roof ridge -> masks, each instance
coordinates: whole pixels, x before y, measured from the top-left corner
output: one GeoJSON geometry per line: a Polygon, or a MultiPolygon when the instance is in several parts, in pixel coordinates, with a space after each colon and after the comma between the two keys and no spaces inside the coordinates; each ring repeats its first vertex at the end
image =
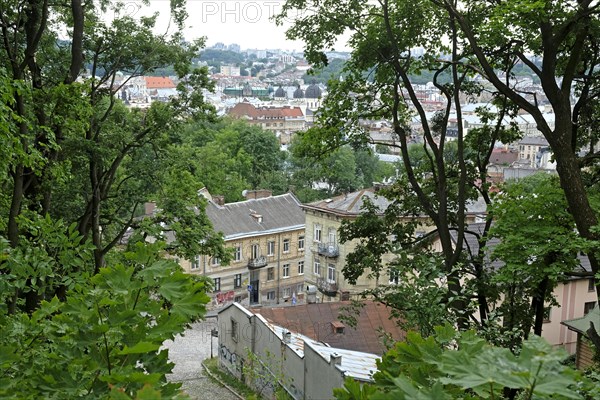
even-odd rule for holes
{"type": "Polygon", "coordinates": [[[346,211],[351,211],[354,206],[355,206],[359,199],[361,199],[364,194],[365,190],[366,189],[362,189],[359,193],[351,203],[346,209],[346,211]]]}

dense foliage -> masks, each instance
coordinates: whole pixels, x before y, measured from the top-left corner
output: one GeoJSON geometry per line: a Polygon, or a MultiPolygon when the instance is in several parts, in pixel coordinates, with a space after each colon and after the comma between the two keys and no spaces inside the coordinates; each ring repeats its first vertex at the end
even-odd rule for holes
{"type": "Polygon", "coordinates": [[[202,182],[179,168],[181,151],[171,140],[188,122],[213,119],[213,110],[202,100],[202,90],[211,86],[205,70],[190,70],[191,61],[203,43],[183,42],[181,32],[186,16],[183,3],[172,1],[171,8],[174,31],[159,35],[154,33],[155,16],[138,18],[120,13],[121,3],[72,1],[68,5],[36,0],[22,2],[5,0],[0,2],[0,219],[0,398],[177,398],[179,385],[167,383],[166,376],[173,366],[161,344],[184,330],[187,324],[203,316],[210,283],[185,275],[176,263],[164,259],[167,250],[173,255],[217,254],[227,259],[222,237],[214,232],[203,210],[204,202],[197,194],[202,182]],[[165,102],[155,102],[147,110],[129,109],[121,101],[121,90],[138,77],[172,64],[179,78],[178,97],[165,102]],[[146,201],[154,201],[158,207],[153,214],[141,219],[146,201]],[[111,22],[102,17],[103,12],[116,15],[111,22]],[[162,240],[174,234],[167,246],[162,240]]]}
{"type": "Polygon", "coordinates": [[[366,399],[511,399],[521,392],[519,399],[592,399],[600,395],[599,388],[595,383],[562,363],[566,356],[564,352],[553,348],[543,339],[535,336],[524,342],[518,354],[514,354],[508,349],[489,345],[472,330],[457,334],[450,325],[442,327],[436,327],[434,335],[425,338],[413,332],[409,333],[405,342],[399,342],[383,356],[374,375],[374,384],[361,384],[350,379],[346,381],[344,388],[334,390],[337,399],[353,400],[366,399]]]}

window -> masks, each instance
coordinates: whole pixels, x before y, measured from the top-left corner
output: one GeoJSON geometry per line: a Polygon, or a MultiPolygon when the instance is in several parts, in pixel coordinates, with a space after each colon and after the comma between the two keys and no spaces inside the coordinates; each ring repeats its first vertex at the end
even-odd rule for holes
{"type": "Polygon", "coordinates": [[[237,321],[232,318],[231,317],[230,323],[231,321],[231,330],[230,332],[232,340],[237,342],[238,338],[238,325],[237,321]]]}
{"type": "Polygon", "coordinates": [[[303,275],[304,273],[304,261],[299,261],[298,264],[298,275],[303,275]]]}
{"type": "Polygon", "coordinates": [[[242,253],[241,246],[240,247],[239,245],[234,248],[234,260],[237,262],[241,261],[242,257],[242,253]]]}
{"type": "Polygon", "coordinates": [[[211,258],[211,265],[214,266],[218,266],[220,263],[220,259],[218,257],[215,257],[211,258]]]}
{"type": "Polygon", "coordinates": [[[289,278],[290,276],[290,264],[284,264],[282,267],[282,274],[283,278],[289,278]]]}
{"type": "Polygon", "coordinates": [[[317,259],[315,259],[314,262],[314,274],[316,275],[320,275],[321,273],[320,261],[317,259]]]}
{"type": "Polygon", "coordinates": [[[550,306],[544,308],[543,321],[544,323],[548,323],[551,322],[551,311],[552,307],[550,306]]]}
{"type": "Polygon", "coordinates": [[[269,281],[274,280],[274,267],[271,267],[267,269],[267,280],[269,281]]]}
{"type": "Polygon", "coordinates": [[[267,292],[267,300],[274,300],[275,298],[275,291],[271,291],[267,292]]]}
{"type": "Polygon", "coordinates": [[[327,279],[329,283],[335,283],[336,279],[335,267],[333,264],[329,264],[328,267],[328,272],[327,279]]]}
{"type": "Polygon", "coordinates": [[[334,244],[336,243],[336,233],[335,229],[329,229],[328,233],[329,243],[333,245],[334,244]]]}
{"type": "Polygon", "coordinates": [[[303,293],[304,289],[304,287],[305,287],[303,283],[297,285],[297,293],[303,293]]]}
{"type": "Polygon", "coordinates": [[[219,278],[214,278],[214,292],[219,292],[221,289],[221,279],[219,278]]]}
{"type": "Polygon", "coordinates": [[[288,239],[284,239],[283,242],[283,253],[288,253],[290,250],[290,240],[288,239]]]}
{"type": "Polygon", "coordinates": [[[392,284],[397,285],[399,281],[399,271],[391,268],[388,270],[389,280],[389,284],[392,285],[392,284]]]}
{"type": "Polygon", "coordinates": [[[267,255],[272,256],[274,255],[275,251],[275,242],[273,241],[269,241],[267,244],[267,255]]]}
{"type": "Polygon", "coordinates": [[[259,257],[260,253],[260,246],[257,244],[253,244],[251,247],[252,259],[255,259],[259,257]]]}
{"type": "Polygon", "coordinates": [[[591,292],[595,291],[596,289],[595,280],[594,278],[590,278],[588,282],[588,291],[591,292]]]}
{"type": "Polygon", "coordinates": [[[291,288],[289,287],[285,287],[287,288],[283,288],[283,298],[287,298],[291,297],[291,288]]]}
{"type": "Polygon", "coordinates": [[[314,235],[313,240],[316,242],[321,242],[321,232],[322,234],[321,228],[322,230],[321,225],[317,224],[314,224],[314,235]]]}
{"type": "Polygon", "coordinates": [[[587,315],[591,310],[595,308],[596,304],[596,302],[586,302],[584,305],[584,315],[587,315]]]}
{"type": "Polygon", "coordinates": [[[242,274],[236,274],[234,277],[234,288],[240,288],[242,283],[242,274]]]}
{"type": "Polygon", "coordinates": [[[298,250],[304,250],[304,236],[299,236],[298,241],[298,250]]]}
{"type": "Polygon", "coordinates": [[[196,256],[195,256],[191,263],[191,270],[196,270],[200,268],[200,256],[198,255],[196,256]]]}

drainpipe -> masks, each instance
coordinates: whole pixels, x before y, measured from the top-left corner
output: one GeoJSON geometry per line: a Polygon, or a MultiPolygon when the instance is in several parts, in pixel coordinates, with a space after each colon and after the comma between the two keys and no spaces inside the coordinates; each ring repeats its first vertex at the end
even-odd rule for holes
{"type": "Polygon", "coordinates": [[[276,304],[280,303],[279,298],[280,300],[280,268],[281,248],[281,233],[278,234],[277,256],[277,279],[276,300],[276,304]]]}

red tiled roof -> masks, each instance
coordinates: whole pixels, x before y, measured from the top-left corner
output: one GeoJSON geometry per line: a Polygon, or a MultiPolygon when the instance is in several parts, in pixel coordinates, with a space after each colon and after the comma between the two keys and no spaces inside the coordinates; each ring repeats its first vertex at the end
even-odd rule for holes
{"type": "Polygon", "coordinates": [[[165,77],[161,77],[145,76],[144,78],[146,82],[146,86],[148,89],[169,88],[175,88],[176,86],[172,80],[171,78],[165,77]]]}
{"type": "Polygon", "coordinates": [[[333,347],[382,355],[386,350],[382,343],[380,330],[390,334],[394,340],[404,340],[405,334],[391,318],[390,309],[380,303],[365,300],[365,304],[357,318],[357,328],[352,328],[339,321],[340,307],[347,306],[350,302],[338,302],[307,304],[283,307],[252,309],[254,313],[259,314],[272,323],[290,330],[307,336],[315,340],[327,343],[333,347]],[[343,328],[343,333],[336,333],[336,328],[343,328]]]}

